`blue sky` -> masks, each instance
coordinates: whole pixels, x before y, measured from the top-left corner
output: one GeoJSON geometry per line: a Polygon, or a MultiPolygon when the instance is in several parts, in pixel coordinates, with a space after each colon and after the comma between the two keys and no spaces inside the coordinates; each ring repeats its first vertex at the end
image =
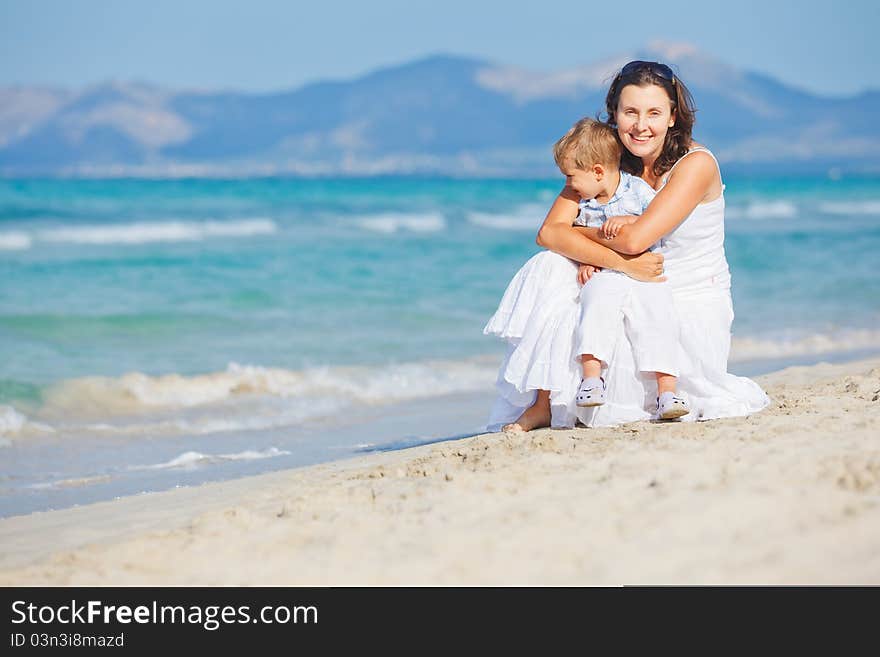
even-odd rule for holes
{"type": "Polygon", "coordinates": [[[835,9],[830,0],[730,0],[726,3],[687,1],[562,2],[451,0],[391,0],[315,2],[264,0],[233,1],[215,0],[0,0],[0,84],[42,84],[75,87],[112,79],[147,81],[169,86],[256,91],[290,89],[314,80],[351,78],[378,68],[441,52],[474,56],[539,70],[566,68],[635,49],[655,39],[688,42],[742,69],[763,72],[801,88],[828,95],[843,95],[880,87],[880,68],[872,64],[880,58],[880,10],[875,0],[855,0],[835,9]]]}

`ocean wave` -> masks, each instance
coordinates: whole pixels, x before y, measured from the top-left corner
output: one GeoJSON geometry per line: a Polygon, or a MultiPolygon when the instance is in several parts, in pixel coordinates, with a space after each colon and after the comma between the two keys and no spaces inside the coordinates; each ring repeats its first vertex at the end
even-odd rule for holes
{"type": "Polygon", "coordinates": [[[38,232],[36,236],[38,240],[47,242],[97,245],[120,244],[139,244],[155,242],[174,242],[199,241],[216,237],[241,237],[272,234],[278,230],[276,224],[268,219],[248,219],[236,221],[172,222],[150,222],[108,225],[91,225],[72,227],[61,227],[38,232]]]}
{"type": "Polygon", "coordinates": [[[511,211],[490,213],[478,212],[471,212],[467,214],[467,221],[471,224],[495,230],[534,232],[540,227],[547,213],[547,206],[535,204],[520,206],[511,211]]]}
{"type": "MultiPolygon", "coordinates": [[[[321,367],[296,370],[230,363],[226,370],[198,375],[169,374],[154,376],[135,371],[118,377],[88,377],[62,381],[43,389],[41,408],[33,412],[33,421],[9,407],[0,407],[0,436],[16,439],[27,429],[58,431],[64,434],[139,436],[198,435],[269,430],[343,415],[355,407],[379,406],[436,396],[492,390],[500,361],[499,356],[487,355],[458,360],[413,362],[380,366],[321,367]]],[[[731,363],[880,348],[880,331],[869,329],[844,329],[791,336],[739,336],[732,338],[731,363]]]]}
{"type": "Polygon", "coordinates": [[[69,478],[55,481],[32,484],[26,487],[31,489],[40,490],[66,488],[77,488],[110,481],[113,477],[110,475],[102,474],[104,475],[98,475],[69,478]]]}
{"type": "Polygon", "coordinates": [[[23,428],[27,421],[27,417],[20,413],[10,406],[5,405],[0,407],[0,436],[5,436],[19,432],[23,428]]]}
{"type": "Polygon", "coordinates": [[[0,251],[5,250],[26,250],[30,248],[32,243],[31,237],[26,233],[14,231],[15,232],[4,232],[0,233],[0,251]]]}
{"type": "Polygon", "coordinates": [[[370,231],[385,234],[391,234],[401,231],[424,233],[440,232],[446,228],[446,221],[442,215],[434,213],[419,215],[397,214],[387,213],[385,214],[373,215],[360,218],[356,222],[360,227],[370,231]]]}
{"type": "Polygon", "coordinates": [[[730,218],[745,219],[782,219],[796,217],[798,210],[795,204],[789,201],[781,200],[775,201],[752,202],[744,206],[727,206],[725,209],[726,216],[730,218]]]}
{"type": "Polygon", "coordinates": [[[788,338],[736,337],[732,339],[730,361],[735,362],[772,359],[817,354],[852,351],[866,349],[880,348],[880,331],[867,329],[849,329],[827,333],[816,333],[788,338]]]}
{"type": "Polygon", "coordinates": [[[168,409],[192,408],[261,396],[267,396],[302,403],[302,408],[312,414],[333,412],[353,403],[372,405],[422,397],[483,389],[493,384],[499,359],[492,357],[477,357],[460,361],[433,361],[397,364],[375,367],[323,367],[300,370],[290,370],[230,363],[225,371],[191,376],[172,374],[155,376],[134,372],[118,377],[87,377],[63,381],[48,387],[43,394],[43,413],[56,417],[102,417],[168,409]]]}
{"type": "Polygon", "coordinates": [[[121,422],[86,423],[81,425],[69,424],[64,428],[68,431],[74,430],[97,435],[149,436],[153,437],[165,435],[205,435],[244,431],[258,431],[293,426],[313,418],[330,416],[340,409],[338,401],[330,399],[309,399],[308,403],[288,405],[280,410],[273,406],[238,408],[225,408],[223,417],[217,417],[212,408],[204,415],[166,418],[145,422],[132,422],[130,418],[126,418],[121,422]]]}
{"type": "Polygon", "coordinates": [[[21,413],[11,406],[7,405],[0,405],[0,446],[7,446],[12,445],[11,440],[20,438],[22,435],[34,433],[53,433],[56,429],[46,424],[32,421],[25,415],[21,413]]]}
{"type": "MultiPolygon", "coordinates": [[[[28,417],[10,406],[0,406],[0,447],[51,432],[69,439],[106,437],[130,440],[270,431],[343,417],[359,408],[417,400],[431,396],[491,392],[501,357],[488,355],[463,360],[398,364],[381,367],[327,367],[304,370],[290,370],[230,364],[226,371],[194,376],[169,375],[151,376],[135,372],[117,378],[93,377],[63,381],[44,390],[42,407],[28,417]]],[[[880,348],[880,330],[848,329],[793,336],[738,336],[732,340],[731,363],[791,358],[880,348]]]]}
{"type": "Polygon", "coordinates": [[[865,201],[860,201],[825,203],[820,204],[819,208],[823,213],[837,215],[855,215],[859,214],[880,215],[880,200],[867,200],[865,201]]]}
{"type": "MultiPolygon", "coordinates": [[[[148,471],[177,469],[191,471],[201,467],[236,461],[248,461],[272,458],[288,455],[292,452],[271,447],[262,451],[254,450],[246,450],[238,453],[220,454],[208,454],[195,451],[188,451],[166,462],[153,464],[128,466],[123,469],[129,471],[148,471]]],[[[52,481],[40,482],[28,485],[27,488],[37,490],[45,490],[82,487],[110,481],[115,478],[112,474],[96,474],[84,476],[68,478],[52,481]]]]}
{"type": "Polygon", "coordinates": [[[148,465],[129,466],[128,470],[136,471],[143,470],[158,470],[175,469],[192,470],[207,465],[213,465],[226,462],[255,460],[273,458],[290,454],[291,452],[273,447],[262,451],[248,450],[239,453],[211,455],[195,451],[186,452],[166,462],[148,465]]]}

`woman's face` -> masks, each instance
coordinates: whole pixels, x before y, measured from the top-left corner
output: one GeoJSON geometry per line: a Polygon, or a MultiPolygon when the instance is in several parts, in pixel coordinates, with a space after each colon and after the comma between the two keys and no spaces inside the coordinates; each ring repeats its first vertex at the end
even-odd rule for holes
{"type": "Polygon", "coordinates": [[[643,159],[655,159],[660,155],[668,129],[674,125],[675,119],[672,109],[672,102],[664,88],[656,85],[639,86],[632,84],[624,87],[621,92],[615,116],[619,136],[624,146],[634,155],[643,159]]]}

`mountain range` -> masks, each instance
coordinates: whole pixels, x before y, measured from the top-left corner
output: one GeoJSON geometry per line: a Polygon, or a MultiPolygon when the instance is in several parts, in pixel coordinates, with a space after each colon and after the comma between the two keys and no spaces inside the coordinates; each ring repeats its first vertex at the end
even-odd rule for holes
{"type": "Polygon", "coordinates": [[[829,172],[880,173],[880,137],[873,135],[874,118],[880,114],[880,92],[871,90],[848,98],[822,97],[758,73],[743,71],[688,44],[654,43],[643,49],[573,68],[539,72],[468,57],[437,55],[377,71],[352,80],[316,82],[291,91],[258,94],[199,90],[173,90],[150,84],[111,82],[78,91],[25,86],[0,88],[0,176],[249,176],[253,175],[358,176],[397,174],[468,176],[556,176],[550,146],[578,117],[598,114],[612,73],[631,58],[668,62],[692,90],[698,109],[695,137],[713,149],[728,171],[829,172]]]}

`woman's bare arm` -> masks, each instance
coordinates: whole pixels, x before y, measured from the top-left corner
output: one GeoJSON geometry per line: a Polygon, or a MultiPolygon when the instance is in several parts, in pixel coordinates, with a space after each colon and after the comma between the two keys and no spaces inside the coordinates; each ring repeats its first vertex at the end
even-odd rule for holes
{"type": "Polygon", "coordinates": [[[556,199],[538,233],[536,242],[541,246],[579,262],[594,265],[598,267],[618,270],[640,280],[666,280],[658,277],[662,274],[662,255],[649,253],[634,257],[621,254],[583,235],[572,225],[578,211],[578,194],[566,186],[556,199]]]}
{"type": "Polygon", "coordinates": [[[621,227],[617,235],[611,239],[604,238],[597,229],[581,230],[581,234],[623,254],[641,253],[677,227],[694,209],[698,204],[705,201],[708,194],[715,189],[718,179],[717,168],[713,158],[705,153],[693,153],[678,165],[666,184],[648,206],[644,213],[632,224],[621,227]]]}

